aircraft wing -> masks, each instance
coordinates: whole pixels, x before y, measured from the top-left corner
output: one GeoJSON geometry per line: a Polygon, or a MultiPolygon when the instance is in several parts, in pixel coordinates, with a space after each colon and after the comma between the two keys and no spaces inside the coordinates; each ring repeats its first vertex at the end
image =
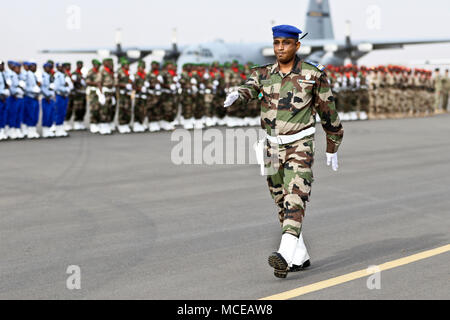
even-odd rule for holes
{"type": "Polygon", "coordinates": [[[450,43],[450,38],[429,38],[425,39],[402,39],[386,40],[364,41],[360,41],[360,43],[369,43],[373,45],[373,49],[377,50],[378,49],[402,48],[406,45],[410,45],[431,44],[446,43],[450,43]]]}
{"type": "Polygon", "coordinates": [[[173,52],[173,47],[167,46],[163,46],[159,47],[125,47],[105,48],[105,47],[78,49],[47,49],[39,51],[39,53],[46,54],[96,54],[103,57],[112,55],[121,56],[126,56],[131,59],[139,59],[144,57],[150,54],[154,54],[163,56],[167,53],[173,52]]]}

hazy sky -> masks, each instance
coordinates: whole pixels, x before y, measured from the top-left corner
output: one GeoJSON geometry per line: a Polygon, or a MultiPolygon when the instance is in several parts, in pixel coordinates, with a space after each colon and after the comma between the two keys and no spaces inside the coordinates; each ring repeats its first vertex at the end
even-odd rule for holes
{"type": "MultiPolygon", "coordinates": [[[[52,0],[24,1],[17,0],[2,3],[2,16],[0,20],[1,43],[0,58],[5,60],[14,58],[18,60],[33,58],[40,62],[50,57],[38,55],[36,51],[46,48],[75,48],[110,47],[114,45],[114,30],[119,27],[123,29],[123,45],[128,46],[148,46],[169,45],[172,37],[172,29],[177,27],[179,44],[186,44],[212,40],[219,38],[229,41],[259,42],[264,41],[271,43],[271,21],[281,24],[293,24],[303,29],[308,0],[281,0],[277,1],[261,0],[200,0],[178,1],[133,0],[121,1],[91,0],[52,0]],[[80,9],[79,29],[72,13],[68,11],[73,5],[80,9]]],[[[352,20],[352,35],[353,39],[450,37],[450,0],[330,0],[335,35],[337,39],[344,39],[345,20],[352,20]],[[379,8],[380,16],[379,25],[368,25],[368,8],[379,8]]],[[[439,45],[408,47],[404,50],[377,51],[360,61],[367,64],[402,62],[407,65],[411,60],[424,59],[450,59],[450,44],[439,45]]],[[[75,62],[76,56],[52,56],[56,60],[61,59],[75,62]]]]}

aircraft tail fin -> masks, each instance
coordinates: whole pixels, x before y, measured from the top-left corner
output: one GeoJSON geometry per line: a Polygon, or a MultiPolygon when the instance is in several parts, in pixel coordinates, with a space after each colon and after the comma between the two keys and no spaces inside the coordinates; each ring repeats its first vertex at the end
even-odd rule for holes
{"type": "Polygon", "coordinates": [[[310,0],[306,19],[306,30],[309,34],[308,39],[334,39],[334,33],[333,29],[330,9],[328,0],[310,0]]]}

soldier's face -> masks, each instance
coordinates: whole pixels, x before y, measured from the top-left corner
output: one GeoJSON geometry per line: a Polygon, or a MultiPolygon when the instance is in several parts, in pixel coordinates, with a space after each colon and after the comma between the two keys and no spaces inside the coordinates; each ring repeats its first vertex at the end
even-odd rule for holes
{"type": "Polygon", "coordinates": [[[300,46],[300,42],[295,40],[296,39],[284,38],[275,38],[273,42],[274,52],[276,57],[279,62],[284,63],[290,62],[294,58],[297,51],[299,50],[300,46]]]}

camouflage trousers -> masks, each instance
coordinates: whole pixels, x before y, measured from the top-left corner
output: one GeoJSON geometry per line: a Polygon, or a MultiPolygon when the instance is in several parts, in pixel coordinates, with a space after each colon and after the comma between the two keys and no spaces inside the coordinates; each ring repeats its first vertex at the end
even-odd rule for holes
{"type": "Polygon", "coordinates": [[[111,93],[107,92],[109,93],[104,93],[106,101],[104,105],[100,105],[100,111],[99,109],[100,118],[100,122],[103,123],[109,123],[113,121],[114,119],[115,114],[116,110],[115,97],[115,93],[111,93]]]}
{"type": "Polygon", "coordinates": [[[194,96],[194,118],[197,119],[202,119],[202,118],[205,114],[205,101],[204,94],[202,93],[198,93],[198,94],[194,96]]]}
{"type": "Polygon", "coordinates": [[[100,121],[100,105],[98,97],[96,93],[91,91],[91,92],[88,99],[89,100],[90,116],[90,123],[94,124],[98,124],[100,121]]]}
{"type": "Polygon", "coordinates": [[[163,93],[161,97],[162,115],[162,119],[168,122],[172,122],[175,120],[178,110],[178,98],[176,95],[168,93],[163,93]]]}
{"type": "Polygon", "coordinates": [[[209,93],[206,93],[204,96],[204,115],[207,117],[213,117],[214,113],[213,104],[213,94],[209,93]]]}
{"type": "Polygon", "coordinates": [[[147,103],[147,109],[146,113],[148,117],[149,122],[157,122],[162,120],[161,100],[160,99],[161,96],[155,95],[154,96],[153,94],[148,96],[147,103]]]}
{"type": "Polygon", "coordinates": [[[282,229],[282,233],[288,233],[297,237],[301,234],[303,220],[305,215],[306,202],[308,202],[311,194],[311,189],[313,181],[313,175],[312,168],[314,160],[315,147],[314,136],[309,136],[292,144],[284,145],[272,145],[268,142],[266,148],[267,155],[266,166],[272,165],[273,171],[267,178],[269,190],[279,210],[278,214],[282,229]]]}
{"type": "Polygon", "coordinates": [[[357,99],[356,110],[356,111],[369,113],[369,106],[370,102],[369,93],[367,89],[358,89],[356,92],[357,99]]]}
{"type": "Polygon", "coordinates": [[[135,101],[134,114],[134,122],[137,123],[143,124],[145,120],[146,116],[147,96],[145,95],[137,94],[136,97],[135,101]]]}
{"type": "Polygon", "coordinates": [[[82,94],[79,94],[72,96],[69,98],[69,102],[65,120],[69,122],[73,115],[74,113],[74,121],[76,122],[80,122],[84,121],[84,119],[86,112],[86,95],[82,94]]]}
{"type": "Polygon", "coordinates": [[[193,95],[188,93],[183,92],[181,96],[181,100],[180,100],[182,108],[182,115],[184,119],[189,119],[194,117],[194,102],[193,95]]]}
{"type": "Polygon", "coordinates": [[[119,125],[126,125],[130,123],[131,119],[131,111],[132,107],[131,98],[129,95],[125,94],[120,94],[119,97],[119,106],[118,117],[119,125]]]}

